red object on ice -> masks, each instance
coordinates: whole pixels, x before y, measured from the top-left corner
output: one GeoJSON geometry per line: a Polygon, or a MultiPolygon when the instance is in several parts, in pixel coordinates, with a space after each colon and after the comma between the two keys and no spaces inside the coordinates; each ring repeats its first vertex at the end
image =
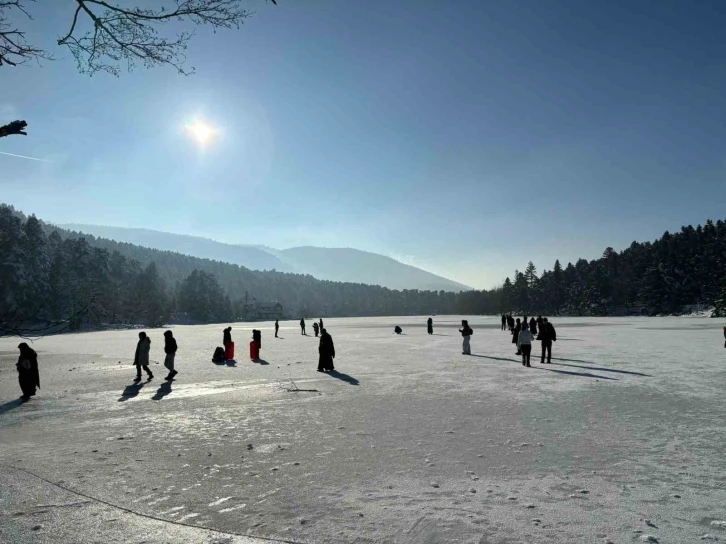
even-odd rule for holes
{"type": "Polygon", "coordinates": [[[250,359],[253,360],[258,360],[259,358],[259,348],[256,342],[251,340],[250,345],[250,359]]]}
{"type": "Polygon", "coordinates": [[[229,342],[225,347],[225,356],[227,360],[233,360],[234,358],[235,350],[235,346],[234,342],[229,342]]]}

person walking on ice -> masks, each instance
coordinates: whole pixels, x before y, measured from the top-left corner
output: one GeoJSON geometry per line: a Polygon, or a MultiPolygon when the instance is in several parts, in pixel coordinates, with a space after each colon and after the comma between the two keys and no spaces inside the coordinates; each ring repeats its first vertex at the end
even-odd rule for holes
{"type": "Polygon", "coordinates": [[[137,344],[134,360],[134,364],[136,367],[137,375],[134,381],[137,382],[141,381],[141,372],[142,368],[147,374],[147,381],[153,380],[153,374],[148,368],[149,363],[150,343],[152,343],[144,331],[139,332],[139,340],[137,344]]]}
{"type": "Polygon", "coordinates": [[[22,343],[18,345],[20,353],[16,366],[18,373],[19,384],[23,394],[21,398],[26,401],[36,394],[36,388],[40,388],[39,381],[39,375],[37,357],[37,353],[26,343],[22,343]]]}
{"type": "Polygon", "coordinates": [[[429,335],[433,335],[433,321],[431,317],[427,319],[427,331],[429,335]]]}
{"type": "Polygon", "coordinates": [[[301,318],[300,324],[301,330],[301,335],[306,335],[305,325],[305,321],[304,318],[301,318]]]}
{"type": "Polygon", "coordinates": [[[331,371],[335,370],[334,365],[335,349],[332,337],[327,332],[324,328],[321,331],[321,336],[319,346],[319,362],[317,370],[320,372],[331,371]]]}
{"type": "Polygon", "coordinates": [[[462,329],[459,329],[459,331],[462,335],[463,339],[463,350],[462,354],[467,355],[471,355],[470,342],[470,338],[474,331],[470,327],[467,320],[462,320],[462,329]]]}
{"type": "Polygon", "coordinates": [[[551,364],[552,348],[552,343],[556,341],[556,332],[554,326],[550,323],[549,323],[547,318],[543,318],[543,321],[537,339],[541,340],[542,351],[541,356],[541,364],[545,364],[545,355],[547,352],[547,363],[551,364]]]}
{"type": "Polygon", "coordinates": [[[276,320],[274,325],[275,331],[275,338],[279,337],[278,336],[279,326],[279,322],[280,321],[276,320]]]}
{"type": "Polygon", "coordinates": [[[164,332],[164,341],[165,343],[164,348],[165,354],[164,366],[170,371],[164,380],[171,381],[175,377],[178,372],[175,369],[175,356],[177,349],[177,344],[175,339],[173,336],[172,331],[168,330],[164,332]]]}
{"type": "Polygon", "coordinates": [[[535,338],[533,334],[529,329],[528,325],[525,321],[522,325],[522,329],[519,333],[517,346],[522,355],[522,362],[523,366],[530,367],[530,359],[532,347],[532,342],[535,338]]]}
{"type": "Polygon", "coordinates": [[[314,321],[313,324],[313,328],[314,334],[316,338],[319,336],[319,327],[318,323],[314,321]]]}

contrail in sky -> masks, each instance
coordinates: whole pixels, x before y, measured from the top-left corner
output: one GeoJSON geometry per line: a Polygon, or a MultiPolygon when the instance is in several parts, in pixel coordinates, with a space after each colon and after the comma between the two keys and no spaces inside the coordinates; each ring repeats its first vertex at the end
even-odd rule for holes
{"type": "Polygon", "coordinates": [[[19,158],[27,159],[35,161],[50,163],[52,163],[52,161],[47,160],[43,159],[26,156],[22,155],[4,152],[0,151],[0,154],[19,158]]]}

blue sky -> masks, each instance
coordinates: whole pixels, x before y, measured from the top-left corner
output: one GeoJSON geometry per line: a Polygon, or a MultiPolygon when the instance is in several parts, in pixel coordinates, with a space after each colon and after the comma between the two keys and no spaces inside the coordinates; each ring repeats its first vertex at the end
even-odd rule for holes
{"type": "Polygon", "coordinates": [[[38,3],[28,36],[53,50],[58,60],[19,68],[0,67],[0,120],[27,119],[30,136],[0,139],[0,151],[42,158],[52,162],[37,162],[0,155],[0,200],[51,221],[142,227],[204,236],[231,243],[262,244],[280,248],[302,245],[352,247],[386,254],[481,289],[494,286],[532,259],[541,272],[555,262],[598,257],[607,245],[617,249],[726,214],[726,1],[617,0],[605,2],[560,1],[306,0],[278,0],[278,4],[249,1],[256,14],[238,31],[199,31],[189,47],[189,63],[198,72],[187,78],[165,68],[89,78],[76,72],[72,57],[52,43],[67,27],[72,13],[59,3],[38,3]],[[199,115],[219,130],[213,144],[202,150],[183,131],[185,120],[199,115]]]}

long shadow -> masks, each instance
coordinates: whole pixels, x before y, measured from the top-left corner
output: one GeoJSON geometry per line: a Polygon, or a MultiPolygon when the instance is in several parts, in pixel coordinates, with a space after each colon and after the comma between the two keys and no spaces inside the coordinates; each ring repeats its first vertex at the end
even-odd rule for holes
{"type": "Polygon", "coordinates": [[[137,396],[145,384],[142,382],[138,382],[127,386],[122,393],[122,396],[118,400],[119,402],[123,402],[129,399],[137,396]]]}
{"type": "Polygon", "coordinates": [[[592,378],[617,381],[617,379],[615,378],[593,374],[576,372],[546,368],[539,366],[537,367],[531,367],[535,369],[548,371],[562,374],[578,376],[592,378]]]}
{"type": "Polygon", "coordinates": [[[0,415],[10,411],[13,409],[18,407],[25,403],[29,399],[22,398],[22,397],[15,400],[0,405],[0,415]]]}
{"type": "Polygon", "coordinates": [[[171,381],[167,381],[160,386],[156,393],[151,399],[157,401],[161,400],[172,392],[171,381]]]}
{"type": "Polygon", "coordinates": [[[431,336],[451,336],[451,335],[435,333],[432,333],[431,336]]]}
{"type": "Polygon", "coordinates": [[[508,358],[503,358],[499,357],[489,356],[474,354],[472,354],[469,356],[483,358],[494,360],[505,361],[513,362],[517,362],[521,363],[521,360],[512,359],[508,358]]]}
{"type": "Polygon", "coordinates": [[[270,363],[263,359],[257,359],[252,361],[253,362],[262,365],[270,365],[270,363]]]}
{"type": "Polygon", "coordinates": [[[341,373],[336,370],[333,370],[326,373],[335,378],[346,382],[352,385],[359,385],[359,380],[353,377],[343,373],[341,373]]]}
{"type": "Polygon", "coordinates": [[[274,338],[279,339],[284,339],[286,338],[277,336],[274,338]]]}
{"type": "MultiPolygon", "coordinates": [[[[652,377],[652,375],[632,371],[628,371],[622,370],[591,366],[587,366],[575,365],[563,363],[551,363],[560,366],[564,366],[585,369],[624,374],[646,377],[652,377]]],[[[556,360],[562,360],[561,358],[556,360]]]]}

